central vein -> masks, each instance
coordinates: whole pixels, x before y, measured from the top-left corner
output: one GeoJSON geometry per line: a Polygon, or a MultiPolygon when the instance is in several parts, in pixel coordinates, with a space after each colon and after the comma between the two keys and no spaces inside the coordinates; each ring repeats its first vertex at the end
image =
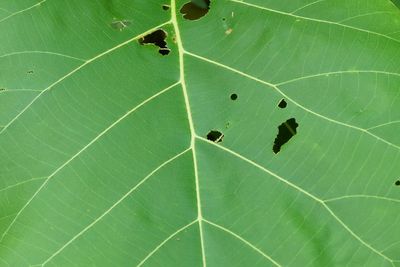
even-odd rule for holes
{"type": "Polygon", "coordinates": [[[201,205],[200,190],[198,172],[197,167],[197,163],[195,141],[196,136],[194,126],[187,89],[185,80],[184,57],[184,50],[179,27],[177,19],[177,9],[175,0],[171,0],[171,20],[174,28],[176,41],[178,48],[179,61],[180,75],[180,82],[182,87],[188,118],[189,125],[191,134],[191,142],[190,146],[192,151],[193,162],[196,188],[197,206],[198,214],[197,218],[199,226],[200,239],[201,245],[202,255],[203,267],[206,267],[205,251],[204,247],[203,226],[203,221],[201,205]]]}

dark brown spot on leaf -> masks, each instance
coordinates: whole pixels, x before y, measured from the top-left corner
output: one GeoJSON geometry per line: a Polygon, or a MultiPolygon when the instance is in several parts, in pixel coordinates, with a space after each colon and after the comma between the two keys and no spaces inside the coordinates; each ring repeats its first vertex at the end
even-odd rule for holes
{"type": "Polygon", "coordinates": [[[162,4],[162,8],[164,11],[168,11],[170,8],[170,6],[165,4],[163,6],[162,4]]]}
{"type": "Polygon", "coordinates": [[[400,186],[400,180],[397,180],[395,183],[396,186],[400,186]]]}
{"type": "Polygon", "coordinates": [[[275,139],[273,147],[273,152],[276,154],[280,152],[282,146],[288,142],[293,136],[297,134],[296,130],[299,125],[298,124],[295,119],[296,118],[292,118],[281,124],[278,128],[278,134],[276,138],[275,139]]]}
{"type": "Polygon", "coordinates": [[[230,99],[234,101],[238,99],[238,95],[234,93],[232,95],[231,93],[230,99]]]}
{"type": "Polygon", "coordinates": [[[191,20],[195,20],[199,19],[204,16],[209,12],[210,6],[210,0],[191,0],[191,1],[184,4],[180,10],[180,13],[184,15],[182,16],[186,19],[191,20]]]}
{"type": "Polygon", "coordinates": [[[170,53],[170,49],[167,46],[167,44],[165,40],[167,36],[167,34],[164,30],[160,29],[157,30],[143,37],[138,40],[139,44],[144,45],[151,44],[156,46],[159,47],[159,53],[164,56],[164,55],[168,55],[170,53]]]}

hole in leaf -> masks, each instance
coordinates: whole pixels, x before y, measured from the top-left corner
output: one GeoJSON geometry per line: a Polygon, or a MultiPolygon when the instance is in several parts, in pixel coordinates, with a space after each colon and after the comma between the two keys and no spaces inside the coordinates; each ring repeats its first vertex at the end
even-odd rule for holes
{"type": "Polygon", "coordinates": [[[170,53],[170,49],[166,48],[160,48],[159,51],[160,54],[164,56],[164,55],[168,55],[170,53]]]}
{"type": "Polygon", "coordinates": [[[230,95],[230,99],[234,101],[238,99],[238,95],[234,93],[230,95]]]}
{"type": "Polygon", "coordinates": [[[278,107],[283,109],[287,107],[287,103],[283,98],[281,101],[280,99],[280,103],[279,101],[278,107]]]}
{"type": "Polygon", "coordinates": [[[210,0],[191,0],[191,1],[184,4],[180,10],[181,15],[182,14],[185,19],[191,20],[195,20],[199,19],[207,14],[210,8],[210,0]]]}
{"type": "Polygon", "coordinates": [[[285,122],[278,126],[278,134],[276,138],[275,139],[273,147],[273,152],[276,154],[280,152],[282,146],[288,142],[293,136],[297,134],[296,130],[299,125],[293,117],[285,122]]]}
{"type": "Polygon", "coordinates": [[[170,53],[170,49],[167,46],[167,44],[165,40],[167,36],[167,34],[164,30],[160,29],[157,30],[143,37],[138,40],[139,44],[143,45],[152,44],[159,47],[159,53],[162,55],[167,55],[170,53]]]}
{"type": "Polygon", "coordinates": [[[400,186],[400,180],[397,180],[395,183],[396,186],[400,186]]]}
{"type": "Polygon", "coordinates": [[[129,20],[115,20],[110,23],[112,24],[110,24],[113,29],[122,31],[123,30],[130,25],[131,25],[131,21],[129,20]]]}
{"type": "Polygon", "coordinates": [[[162,8],[164,11],[168,11],[170,8],[170,6],[166,4],[164,4],[163,6],[162,4],[162,8]]]}
{"type": "Polygon", "coordinates": [[[224,136],[220,131],[215,130],[211,130],[207,135],[207,139],[213,142],[219,143],[217,142],[222,142],[222,140],[224,136]]]}

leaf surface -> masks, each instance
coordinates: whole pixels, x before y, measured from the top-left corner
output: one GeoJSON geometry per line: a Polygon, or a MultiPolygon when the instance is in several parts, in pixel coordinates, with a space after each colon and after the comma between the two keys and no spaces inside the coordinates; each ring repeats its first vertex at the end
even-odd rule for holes
{"type": "Polygon", "coordinates": [[[214,0],[209,4],[196,2],[197,13],[191,17],[188,1],[132,0],[71,1],[37,0],[0,1],[0,136],[0,266],[340,266],[400,266],[400,108],[400,12],[395,2],[384,0],[280,0],[214,0]],[[179,10],[186,5],[184,15],[179,10]]]}

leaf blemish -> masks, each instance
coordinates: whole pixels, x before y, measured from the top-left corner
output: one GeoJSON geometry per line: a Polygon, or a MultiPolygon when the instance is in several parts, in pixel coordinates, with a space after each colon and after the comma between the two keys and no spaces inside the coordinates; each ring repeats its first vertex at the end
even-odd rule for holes
{"type": "Polygon", "coordinates": [[[397,180],[395,183],[396,186],[400,186],[400,180],[397,180]]]}
{"type": "Polygon", "coordinates": [[[167,34],[164,30],[160,29],[157,30],[139,39],[138,41],[140,45],[146,45],[151,44],[156,46],[159,47],[159,53],[164,56],[164,55],[168,55],[170,53],[170,49],[167,46],[167,42],[164,40],[167,38],[167,34]]]}
{"type": "Polygon", "coordinates": [[[278,134],[276,138],[275,139],[273,147],[273,152],[276,154],[280,152],[282,146],[288,142],[293,136],[297,134],[296,128],[300,125],[296,122],[295,118],[290,118],[292,119],[289,119],[278,127],[278,134]]]}
{"type": "Polygon", "coordinates": [[[183,17],[188,20],[195,20],[199,19],[204,16],[209,12],[210,6],[210,0],[191,0],[191,1],[184,4],[180,10],[180,13],[183,14],[183,17]]]}
{"type": "Polygon", "coordinates": [[[115,20],[115,19],[110,23],[112,24],[110,24],[113,29],[121,31],[128,27],[130,24],[131,26],[131,21],[129,20],[115,20]]]}
{"type": "Polygon", "coordinates": [[[286,103],[285,99],[281,99],[278,105],[278,107],[283,109],[287,107],[287,101],[286,103]]]}
{"type": "Polygon", "coordinates": [[[168,11],[170,8],[170,6],[166,4],[164,4],[163,6],[162,4],[162,8],[164,11],[168,11]]]}
{"type": "Polygon", "coordinates": [[[234,29],[230,28],[226,30],[225,33],[227,35],[231,34],[233,31],[233,30],[234,29]]]}
{"type": "Polygon", "coordinates": [[[234,93],[230,95],[230,99],[234,101],[238,99],[238,95],[235,93],[234,93]]]}
{"type": "Polygon", "coordinates": [[[207,139],[213,142],[217,143],[222,142],[222,140],[224,137],[223,133],[222,133],[219,131],[215,130],[211,130],[207,135],[207,139]]]}

